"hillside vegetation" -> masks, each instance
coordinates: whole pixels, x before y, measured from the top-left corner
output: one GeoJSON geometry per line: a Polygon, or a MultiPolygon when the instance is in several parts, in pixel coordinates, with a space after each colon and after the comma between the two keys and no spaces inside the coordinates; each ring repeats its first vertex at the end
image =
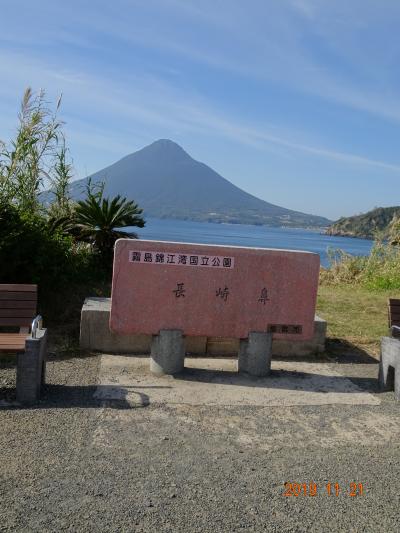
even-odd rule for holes
{"type": "Polygon", "coordinates": [[[353,237],[366,238],[373,239],[377,237],[384,239],[390,238],[391,228],[394,221],[400,218],[400,206],[384,208],[377,208],[364,214],[348,217],[343,217],[326,229],[326,234],[331,235],[353,237]]]}

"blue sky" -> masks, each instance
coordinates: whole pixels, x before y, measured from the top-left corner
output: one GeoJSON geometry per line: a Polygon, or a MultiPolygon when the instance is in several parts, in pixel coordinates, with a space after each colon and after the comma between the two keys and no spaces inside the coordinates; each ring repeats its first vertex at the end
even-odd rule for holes
{"type": "Polygon", "coordinates": [[[14,134],[20,99],[25,87],[44,88],[52,102],[63,92],[62,116],[77,178],[87,175],[160,138],[171,138],[187,150],[194,158],[203,161],[238,186],[274,204],[332,218],[364,212],[376,206],[400,205],[400,142],[400,2],[396,0],[200,0],[95,0],[47,1],[1,0],[3,17],[0,38],[0,139],[7,140],[14,134]]]}

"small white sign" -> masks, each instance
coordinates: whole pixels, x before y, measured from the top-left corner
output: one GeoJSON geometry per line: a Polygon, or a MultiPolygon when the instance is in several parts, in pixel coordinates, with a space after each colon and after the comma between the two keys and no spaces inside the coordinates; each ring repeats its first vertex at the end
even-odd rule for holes
{"type": "Polygon", "coordinates": [[[234,268],[234,258],[221,256],[194,254],[189,254],[181,252],[166,252],[158,251],[154,252],[138,251],[129,251],[129,261],[133,263],[182,266],[197,267],[204,267],[230,269],[234,268]]]}

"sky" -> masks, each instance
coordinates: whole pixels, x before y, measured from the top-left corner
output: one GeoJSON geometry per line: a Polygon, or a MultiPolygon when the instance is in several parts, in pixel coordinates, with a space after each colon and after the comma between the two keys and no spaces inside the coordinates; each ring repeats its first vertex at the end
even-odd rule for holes
{"type": "Polygon", "coordinates": [[[400,2],[396,0],[149,0],[69,0],[65,2],[50,0],[0,0],[2,19],[0,38],[0,139],[7,141],[14,136],[21,97],[26,87],[45,90],[48,101],[55,103],[62,92],[61,113],[77,179],[87,176],[158,139],[167,138],[176,141],[195,159],[203,161],[237,186],[271,203],[332,219],[365,212],[377,206],[399,205],[400,179],[400,38],[400,2]]]}

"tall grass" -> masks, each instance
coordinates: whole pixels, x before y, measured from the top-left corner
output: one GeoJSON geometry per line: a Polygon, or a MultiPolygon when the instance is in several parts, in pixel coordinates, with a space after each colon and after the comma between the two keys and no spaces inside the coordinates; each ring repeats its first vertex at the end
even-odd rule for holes
{"type": "Polygon", "coordinates": [[[380,242],[376,242],[373,247],[369,256],[363,257],[353,256],[341,250],[333,250],[329,251],[329,256],[331,264],[330,268],[326,269],[321,269],[320,281],[322,285],[341,285],[345,284],[362,286],[368,289],[375,290],[400,289],[400,247],[380,242]]]}
{"type": "Polygon", "coordinates": [[[8,144],[0,141],[0,201],[18,206],[21,211],[29,213],[39,213],[41,209],[39,198],[40,191],[45,179],[50,177],[54,165],[53,160],[56,153],[61,132],[62,122],[56,117],[60,107],[61,99],[57,103],[56,110],[52,111],[46,103],[44,90],[35,95],[29,87],[24,94],[18,119],[17,137],[8,144]]]}

